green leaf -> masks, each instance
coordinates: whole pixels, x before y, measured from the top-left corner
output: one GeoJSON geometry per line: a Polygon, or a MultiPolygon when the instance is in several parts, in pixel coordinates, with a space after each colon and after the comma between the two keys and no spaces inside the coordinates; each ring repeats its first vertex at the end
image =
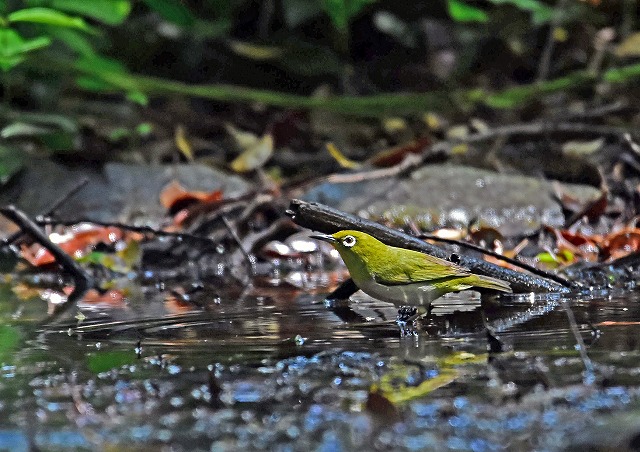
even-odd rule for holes
{"type": "Polygon", "coordinates": [[[109,25],[119,25],[127,18],[131,10],[131,2],[128,0],[51,0],[50,4],[53,8],[78,14],[89,17],[109,25]]]}
{"type": "Polygon", "coordinates": [[[116,88],[111,84],[99,78],[94,77],[90,76],[80,76],[76,78],[76,82],[77,86],[85,90],[98,93],[109,93],[113,92],[116,88]]]}
{"type": "Polygon", "coordinates": [[[52,41],[46,36],[37,37],[32,39],[25,39],[14,30],[7,28],[0,28],[0,69],[7,71],[11,69],[24,60],[26,53],[48,46],[52,41]]]}
{"type": "Polygon", "coordinates": [[[147,95],[140,91],[136,90],[134,91],[130,91],[126,94],[126,98],[130,101],[139,105],[143,106],[147,106],[149,102],[149,99],[147,95]]]}
{"type": "Polygon", "coordinates": [[[8,15],[7,19],[10,23],[21,22],[40,23],[55,26],[74,28],[88,32],[92,32],[91,28],[86,23],[82,18],[70,16],[56,10],[48,8],[35,7],[18,10],[8,15]]]}
{"type": "Polygon", "coordinates": [[[352,18],[356,16],[364,7],[375,2],[377,0],[324,0],[323,4],[325,11],[329,16],[336,29],[342,32],[346,31],[352,18]]]}
{"type": "Polygon", "coordinates": [[[50,37],[60,40],[72,50],[76,52],[80,55],[84,55],[89,56],[95,54],[95,51],[92,43],[81,33],[74,29],[56,27],[52,27],[47,30],[50,37]]]}
{"type": "Polygon", "coordinates": [[[16,149],[6,146],[0,145],[0,182],[4,184],[9,178],[22,168],[24,157],[23,153],[16,149]]]}
{"type": "Polygon", "coordinates": [[[191,11],[176,0],[143,0],[146,5],[151,9],[155,11],[164,19],[177,25],[183,26],[185,27],[190,26],[195,22],[195,18],[191,11]]]}
{"type": "Polygon", "coordinates": [[[448,0],[448,10],[451,17],[458,22],[476,22],[485,23],[490,19],[486,12],[481,9],[469,5],[460,0],[448,0]]]}

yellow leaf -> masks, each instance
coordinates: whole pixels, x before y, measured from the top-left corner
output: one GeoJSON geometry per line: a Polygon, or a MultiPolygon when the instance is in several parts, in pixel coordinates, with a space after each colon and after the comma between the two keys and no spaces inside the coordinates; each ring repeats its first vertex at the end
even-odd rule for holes
{"type": "Polygon", "coordinates": [[[403,131],[407,129],[407,125],[406,121],[402,118],[398,117],[389,117],[382,120],[382,124],[384,131],[388,134],[392,135],[403,131]]]}
{"type": "Polygon", "coordinates": [[[176,146],[181,153],[190,161],[194,159],[192,147],[186,136],[186,132],[184,127],[182,125],[178,125],[175,130],[174,138],[176,146]]]}
{"type": "Polygon", "coordinates": [[[640,32],[637,32],[630,35],[623,41],[617,45],[614,51],[615,55],[620,58],[631,57],[635,57],[640,56],[640,32]]]}
{"type": "Polygon", "coordinates": [[[243,131],[238,129],[229,123],[225,123],[225,128],[227,132],[234,140],[236,144],[240,149],[245,150],[252,146],[256,145],[259,142],[260,138],[254,134],[250,132],[243,131]]]}
{"type": "Polygon", "coordinates": [[[353,169],[358,168],[362,165],[357,162],[351,160],[342,154],[339,150],[333,143],[330,142],[326,144],[326,147],[331,156],[333,157],[342,168],[353,169]]]}
{"type": "Polygon", "coordinates": [[[263,61],[276,59],[282,56],[284,52],[282,48],[271,46],[260,45],[239,41],[233,41],[229,43],[229,45],[232,51],[239,55],[246,57],[250,59],[263,61]]]}
{"type": "Polygon", "coordinates": [[[262,167],[271,157],[273,153],[273,137],[269,134],[265,134],[257,143],[247,148],[235,159],[231,163],[231,168],[237,172],[247,172],[255,170],[262,167]]]}

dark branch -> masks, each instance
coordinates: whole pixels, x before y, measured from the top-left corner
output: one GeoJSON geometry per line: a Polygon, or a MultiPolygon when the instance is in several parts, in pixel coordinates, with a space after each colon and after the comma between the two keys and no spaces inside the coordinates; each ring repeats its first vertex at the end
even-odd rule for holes
{"type": "MultiPolygon", "coordinates": [[[[430,254],[437,257],[445,259],[449,257],[448,253],[441,248],[423,241],[415,237],[387,227],[375,222],[358,217],[318,203],[311,203],[296,199],[291,201],[290,206],[287,212],[298,225],[314,230],[330,233],[345,229],[355,229],[363,231],[390,245],[412,249],[430,254]]],[[[460,256],[460,264],[473,272],[501,279],[510,283],[514,292],[569,292],[569,288],[550,280],[500,267],[483,260],[467,256],[460,256]]],[[[572,285],[571,289],[578,290],[577,285],[572,285]]]]}

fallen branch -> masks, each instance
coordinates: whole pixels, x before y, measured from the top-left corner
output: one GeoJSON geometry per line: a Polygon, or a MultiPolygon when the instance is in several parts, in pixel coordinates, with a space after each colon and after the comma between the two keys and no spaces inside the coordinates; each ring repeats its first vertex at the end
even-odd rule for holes
{"type": "Polygon", "coordinates": [[[47,235],[39,228],[37,224],[26,216],[25,213],[11,205],[6,207],[0,208],[0,213],[20,227],[22,232],[31,236],[54,256],[56,262],[74,279],[74,290],[69,296],[67,302],[54,312],[48,319],[51,320],[70,308],[82,297],[87,290],[95,286],[95,282],[92,276],[87,272],[70,256],[57,245],[51,241],[47,235]]]}
{"type": "MultiPolygon", "coordinates": [[[[378,223],[353,215],[338,210],[325,205],[294,199],[290,204],[287,214],[300,226],[326,233],[330,233],[346,229],[354,229],[363,231],[390,245],[421,251],[440,258],[447,259],[450,255],[443,249],[402,232],[384,226],[378,223]]],[[[509,282],[514,292],[524,293],[529,292],[555,292],[566,293],[572,290],[578,290],[577,285],[568,287],[553,281],[498,266],[483,260],[467,256],[460,256],[459,264],[475,273],[493,277],[509,282]]]]}

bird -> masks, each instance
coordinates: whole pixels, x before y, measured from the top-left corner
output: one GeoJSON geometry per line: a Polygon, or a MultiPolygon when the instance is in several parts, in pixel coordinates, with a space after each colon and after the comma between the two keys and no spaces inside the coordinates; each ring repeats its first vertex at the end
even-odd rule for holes
{"type": "Polygon", "coordinates": [[[315,234],[310,237],[329,243],[335,247],[345,264],[353,281],[358,288],[373,298],[392,303],[398,307],[412,306],[429,309],[433,301],[447,293],[471,289],[487,289],[508,293],[512,292],[509,283],[496,278],[472,273],[470,270],[452,262],[417,251],[387,245],[367,233],[354,230],[342,230],[332,234],[315,234]]]}

